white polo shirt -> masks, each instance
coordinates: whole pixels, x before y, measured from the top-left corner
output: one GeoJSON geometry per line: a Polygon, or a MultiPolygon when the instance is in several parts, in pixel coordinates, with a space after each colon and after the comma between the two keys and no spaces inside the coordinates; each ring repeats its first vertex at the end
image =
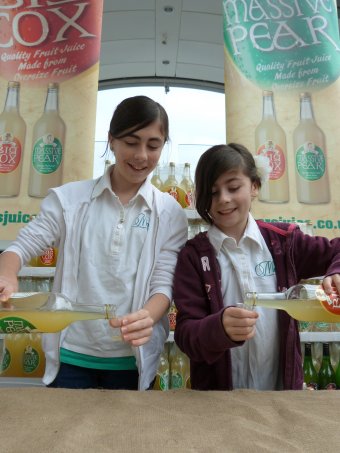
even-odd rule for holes
{"type": "MultiPolygon", "coordinates": [[[[243,296],[247,291],[268,292],[277,292],[275,268],[272,257],[256,223],[253,217],[249,214],[248,223],[243,236],[237,244],[234,238],[227,236],[215,226],[211,226],[208,231],[208,237],[216,252],[217,259],[221,268],[221,279],[222,293],[225,306],[244,302],[243,296]]],[[[279,345],[277,310],[258,307],[255,309],[260,315],[256,323],[256,333],[254,337],[243,345],[231,349],[233,386],[237,388],[246,388],[262,390],[273,390],[278,389],[279,345]]]]}
{"type": "MultiPolygon", "coordinates": [[[[120,316],[130,312],[135,286],[135,279],[143,246],[148,230],[152,208],[152,190],[149,183],[144,183],[136,194],[124,207],[111,188],[110,175],[108,171],[95,187],[89,209],[83,224],[78,280],[78,292],[77,303],[92,304],[115,304],[117,308],[116,313],[120,316]]],[[[68,328],[62,347],[75,352],[102,357],[120,357],[133,355],[131,346],[125,343],[112,340],[113,331],[106,320],[84,321],[73,324],[68,328]]]]}

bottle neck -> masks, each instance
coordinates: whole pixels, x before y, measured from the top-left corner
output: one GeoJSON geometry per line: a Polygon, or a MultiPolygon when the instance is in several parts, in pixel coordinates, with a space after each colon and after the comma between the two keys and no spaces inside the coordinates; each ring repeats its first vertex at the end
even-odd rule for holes
{"type": "Polygon", "coordinates": [[[9,87],[7,91],[7,95],[5,104],[4,111],[12,111],[14,110],[19,111],[19,91],[18,87],[9,87]]]}
{"type": "Polygon", "coordinates": [[[169,177],[174,178],[175,178],[175,166],[171,165],[169,168],[169,177]]]}
{"type": "Polygon", "coordinates": [[[311,358],[312,356],[311,348],[311,344],[310,343],[306,343],[305,346],[305,357],[307,358],[311,358]]]}
{"type": "Polygon", "coordinates": [[[311,99],[310,97],[301,97],[300,102],[300,119],[303,120],[310,120],[314,121],[314,116],[312,104],[311,99]]]}
{"type": "Polygon", "coordinates": [[[58,92],[57,88],[49,88],[48,91],[45,104],[44,112],[58,112],[58,92]]]}
{"type": "Polygon", "coordinates": [[[323,343],[323,360],[328,361],[329,361],[330,357],[329,356],[329,344],[327,343],[323,343]]]}
{"type": "Polygon", "coordinates": [[[153,175],[154,176],[160,177],[160,169],[159,165],[157,165],[154,170],[153,175]]]}
{"type": "Polygon", "coordinates": [[[185,166],[184,168],[183,175],[183,179],[191,180],[190,179],[190,168],[189,166],[185,166]]]}
{"type": "Polygon", "coordinates": [[[271,118],[275,120],[276,120],[275,110],[273,96],[271,95],[264,95],[263,98],[263,119],[271,118]]]}
{"type": "Polygon", "coordinates": [[[250,292],[246,293],[246,300],[248,304],[251,304],[256,305],[256,301],[259,300],[263,300],[261,301],[268,300],[286,300],[286,294],[285,292],[279,293],[280,292],[272,293],[265,293],[250,292]]]}

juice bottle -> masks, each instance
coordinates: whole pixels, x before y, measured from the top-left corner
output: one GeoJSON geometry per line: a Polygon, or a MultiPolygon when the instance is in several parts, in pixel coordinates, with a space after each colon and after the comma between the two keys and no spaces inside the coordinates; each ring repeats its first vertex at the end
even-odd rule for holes
{"type": "Polygon", "coordinates": [[[8,84],[6,101],[3,112],[0,115],[0,197],[13,197],[18,195],[20,190],[23,157],[23,153],[26,130],[26,124],[19,112],[19,98],[20,84],[17,82],[9,82],[8,84]]]}
{"type": "Polygon", "coordinates": [[[190,163],[185,163],[183,172],[183,176],[180,184],[180,188],[183,189],[184,193],[184,198],[181,204],[184,208],[190,209],[194,209],[194,184],[192,178],[191,180],[190,167],[190,163]]]}
{"type": "Polygon", "coordinates": [[[340,296],[336,292],[328,296],[319,285],[305,285],[299,284],[289,288],[286,292],[276,293],[262,293],[250,292],[245,295],[245,302],[248,306],[253,307],[258,306],[285,310],[289,315],[299,321],[317,322],[322,321],[328,323],[337,323],[340,319],[340,296]]]}
{"type": "Polygon", "coordinates": [[[272,91],[263,91],[263,110],[262,119],[256,128],[255,133],[255,140],[256,154],[265,156],[268,158],[271,169],[268,181],[262,181],[262,185],[259,194],[258,199],[265,202],[282,203],[289,201],[288,168],[287,163],[286,136],[284,131],[277,121],[275,111],[274,100],[272,91]]]}
{"type": "Polygon", "coordinates": [[[172,301],[169,308],[168,315],[169,325],[170,331],[174,331],[175,329],[176,323],[177,309],[173,301],[172,301]]]}
{"type": "Polygon", "coordinates": [[[173,389],[188,388],[188,385],[190,376],[189,361],[186,355],[180,351],[176,344],[174,343],[172,348],[174,350],[170,364],[170,388],[173,389]]]}
{"type": "Polygon", "coordinates": [[[300,96],[300,122],[293,133],[293,138],[295,154],[295,166],[296,182],[297,198],[299,202],[309,204],[329,203],[330,199],[329,177],[327,167],[327,155],[325,134],[315,122],[311,97],[310,93],[302,93],[300,96]]]}
{"type": "Polygon", "coordinates": [[[162,181],[160,175],[160,168],[158,164],[154,170],[153,175],[151,179],[151,183],[157,188],[160,190],[162,189],[162,181]]]}
{"type": "Polygon", "coordinates": [[[340,387],[340,360],[339,358],[338,364],[336,370],[336,387],[339,391],[340,387]]]}
{"type": "Polygon", "coordinates": [[[29,180],[28,194],[33,197],[45,197],[49,188],[61,185],[62,181],[62,172],[66,125],[59,114],[58,105],[58,91],[59,87],[57,83],[49,83],[48,88],[44,112],[33,128],[33,147],[31,161],[29,180]]]}
{"type": "Polygon", "coordinates": [[[178,182],[176,178],[176,167],[174,162],[170,162],[169,165],[169,169],[168,176],[162,187],[162,191],[164,192],[168,192],[176,201],[180,203],[180,191],[183,192],[183,190],[179,188],[178,182]]]}
{"type": "Polygon", "coordinates": [[[310,390],[317,390],[318,388],[318,374],[314,366],[312,358],[312,354],[311,343],[305,343],[304,359],[303,363],[304,381],[305,385],[306,383],[306,388],[310,390]]]}
{"type": "Polygon", "coordinates": [[[160,390],[165,391],[169,389],[169,363],[166,352],[164,351],[163,351],[160,357],[160,361],[158,369],[156,374],[156,378],[154,386],[154,390],[160,390]]]}
{"type": "Polygon", "coordinates": [[[106,304],[104,305],[95,305],[75,303],[67,299],[64,295],[60,294],[40,293],[15,293],[9,300],[11,308],[0,308],[0,334],[23,333],[51,333],[60,331],[73,322],[80,320],[105,319],[110,319],[115,317],[115,305],[106,304]]]}
{"type": "Polygon", "coordinates": [[[319,384],[319,390],[336,390],[336,376],[333,368],[331,364],[329,349],[329,343],[323,343],[323,354],[321,366],[318,374],[319,384]]]}
{"type": "Polygon", "coordinates": [[[24,334],[17,333],[13,334],[5,335],[5,357],[3,361],[3,370],[1,376],[16,377],[43,377],[45,366],[45,356],[42,349],[41,342],[41,335],[37,333],[24,334]]]}

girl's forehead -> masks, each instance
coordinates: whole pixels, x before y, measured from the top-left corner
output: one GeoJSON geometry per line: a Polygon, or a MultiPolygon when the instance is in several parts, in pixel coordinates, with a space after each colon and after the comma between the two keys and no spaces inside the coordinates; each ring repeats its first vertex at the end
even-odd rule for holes
{"type": "Polygon", "coordinates": [[[221,173],[219,177],[216,179],[215,184],[222,183],[220,182],[225,182],[231,180],[237,179],[241,179],[246,177],[243,171],[239,168],[235,169],[232,169],[224,171],[226,172],[221,173]]]}
{"type": "Polygon", "coordinates": [[[156,137],[164,138],[164,135],[163,126],[160,120],[161,119],[156,119],[151,123],[146,126],[136,130],[136,126],[132,127],[125,132],[125,135],[141,136],[145,136],[156,137]]]}

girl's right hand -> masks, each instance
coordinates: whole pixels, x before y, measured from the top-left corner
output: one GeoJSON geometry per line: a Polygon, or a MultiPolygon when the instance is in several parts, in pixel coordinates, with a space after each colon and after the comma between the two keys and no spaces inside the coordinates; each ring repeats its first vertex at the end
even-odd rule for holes
{"type": "Polygon", "coordinates": [[[255,311],[248,310],[244,308],[239,308],[235,306],[230,306],[225,309],[223,313],[222,322],[226,333],[233,341],[238,342],[248,340],[253,337],[254,337],[256,329],[256,321],[259,316],[259,314],[255,311]]]}
{"type": "Polygon", "coordinates": [[[5,276],[0,276],[0,302],[2,306],[7,307],[8,305],[7,301],[11,296],[12,294],[18,290],[18,282],[17,278],[11,279],[5,276]]]}

